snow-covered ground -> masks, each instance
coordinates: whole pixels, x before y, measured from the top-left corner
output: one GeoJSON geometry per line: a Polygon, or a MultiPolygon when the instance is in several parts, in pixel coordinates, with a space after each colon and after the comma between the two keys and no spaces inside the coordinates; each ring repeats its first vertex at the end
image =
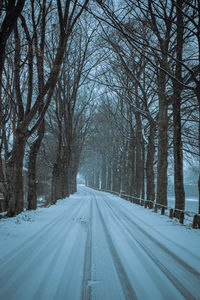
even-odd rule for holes
{"type": "MultiPolygon", "coordinates": [[[[188,211],[195,212],[193,213],[198,213],[198,199],[194,197],[186,197],[185,202],[185,210],[188,211]]],[[[174,208],[175,206],[175,197],[168,197],[168,206],[174,208]]]]}
{"type": "Polygon", "coordinates": [[[113,195],[93,190],[80,185],[77,193],[67,199],[59,200],[57,205],[46,208],[41,208],[33,212],[26,212],[14,218],[0,220],[0,300],[27,300],[34,299],[49,300],[54,299],[58,300],[95,299],[99,300],[148,299],[156,300],[163,299],[200,299],[200,230],[195,230],[179,224],[165,216],[155,214],[150,210],[131,203],[113,195]]]}

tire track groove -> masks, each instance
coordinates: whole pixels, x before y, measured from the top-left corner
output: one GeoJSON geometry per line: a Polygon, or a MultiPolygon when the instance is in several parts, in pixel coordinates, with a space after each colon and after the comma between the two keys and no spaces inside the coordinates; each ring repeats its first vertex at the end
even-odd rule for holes
{"type": "Polygon", "coordinates": [[[128,300],[136,300],[138,299],[134,289],[133,288],[129,280],[129,278],[126,272],[119,256],[117,252],[109,232],[106,225],[101,211],[97,203],[97,201],[95,201],[98,213],[101,220],[102,226],[104,230],[105,234],[113,259],[114,264],[117,271],[118,275],[124,294],[125,298],[128,300]]]}
{"type": "MultiPolygon", "coordinates": [[[[161,263],[153,253],[142,241],[137,239],[133,234],[130,229],[130,222],[131,224],[131,228],[135,227],[143,233],[152,241],[156,241],[156,245],[158,246],[174,259],[175,259],[177,263],[182,267],[180,268],[184,268],[186,272],[190,272],[194,276],[199,275],[199,273],[190,266],[184,262],[161,244],[156,240],[149,235],[132,220],[130,220],[128,216],[118,210],[118,212],[120,212],[122,216],[127,218],[125,219],[129,221],[126,225],[126,223],[122,217],[119,222],[119,216],[107,200],[104,201],[107,205],[107,206],[112,213],[116,220],[119,224],[124,226],[129,235],[143,250],[159,268],[172,283],[186,299],[196,300],[199,298],[194,297],[176,277],[166,268],[164,264],[161,263]]],[[[199,284],[200,286],[200,282],[199,280],[199,284]]],[[[196,279],[195,277],[194,280],[196,279]]]]}

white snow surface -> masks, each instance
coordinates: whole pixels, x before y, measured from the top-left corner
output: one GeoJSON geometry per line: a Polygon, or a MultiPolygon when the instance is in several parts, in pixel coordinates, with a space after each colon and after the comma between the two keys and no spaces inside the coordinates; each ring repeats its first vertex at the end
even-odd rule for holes
{"type": "Polygon", "coordinates": [[[200,299],[200,230],[195,230],[179,224],[165,216],[153,213],[153,211],[131,203],[116,196],[90,189],[80,185],[76,194],[66,199],[59,200],[56,205],[46,208],[40,208],[35,211],[25,212],[13,218],[0,220],[0,300],[7,300],[65,300],[95,300],[160,299],[200,299]]]}

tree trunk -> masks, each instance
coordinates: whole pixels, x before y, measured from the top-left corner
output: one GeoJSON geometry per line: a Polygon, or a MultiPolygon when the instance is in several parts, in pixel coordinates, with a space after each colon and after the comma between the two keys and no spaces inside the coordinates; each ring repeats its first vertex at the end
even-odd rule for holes
{"type": "Polygon", "coordinates": [[[18,0],[16,4],[15,2],[17,1],[9,1],[9,4],[5,5],[7,6],[6,12],[5,10],[5,15],[3,20],[1,20],[0,31],[0,81],[1,83],[3,69],[4,65],[5,56],[5,52],[7,41],[17,22],[17,20],[21,13],[23,9],[25,2],[25,0],[18,0]]]}
{"type": "Polygon", "coordinates": [[[130,166],[130,184],[129,193],[130,195],[134,195],[135,193],[135,180],[136,176],[135,171],[136,173],[135,163],[136,159],[135,138],[134,133],[133,131],[132,138],[130,145],[130,152],[129,156],[130,166]]]}
{"type": "Polygon", "coordinates": [[[139,114],[137,113],[135,113],[136,123],[136,165],[135,190],[135,196],[139,198],[141,196],[142,186],[142,134],[141,119],[139,114]]]}
{"type": "Polygon", "coordinates": [[[102,155],[102,159],[101,172],[101,189],[105,190],[106,188],[106,160],[105,155],[102,155]]]}
{"type": "Polygon", "coordinates": [[[155,139],[156,127],[154,122],[152,120],[150,123],[150,130],[148,138],[147,155],[146,164],[146,168],[147,186],[147,200],[155,201],[155,186],[154,165],[155,147],[154,141],[155,139]]]}
{"type": "Polygon", "coordinates": [[[56,162],[53,167],[52,175],[51,186],[51,204],[55,204],[57,199],[56,200],[57,196],[57,180],[59,173],[58,168],[59,170],[58,166],[57,162],[56,162]]]}
{"type": "MultiPolygon", "coordinates": [[[[174,91],[173,100],[173,136],[174,158],[174,178],[175,200],[175,209],[185,210],[185,195],[183,179],[183,162],[182,141],[181,118],[181,93],[183,88],[182,85],[175,81],[174,80],[173,87],[174,91]]],[[[180,62],[182,61],[183,43],[183,17],[182,12],[183,0],[178,0],[178,6],[176,11],[177,19],[177,35],[176,54],[177,58],[176,65],[175,76],[180,82],[182,78],[182,67],[180,62]]],[[[175,210],[176,217],[180,217],[180,212],[175,210]]]]}
{"type": "Polygon", "coordinates": [[[112,191],[116,192],[120,192],[120,184],[121,186],[120,181],[119,174],[118,165],[116,161],[114,161],[112,165],[112,191]]]}
{"type": "Polygon", "coordinates": [[[65,165],[63,169],[63,172],[60,174],[62,174],[60,178],[61,185],[60,194],[62,195],[61,198],[64,198],[69,197],[70,193],[69,190],[70,186],[69,177],[69,165],[65,165]]]}
{"type": "MultiPolygon", "coordinates": [[[[198,102],[199,113],[199,117],[198,132],[198,143],[199,159],[199,168],[198,183],[198,189],[199,205],[198,212],[200,215],[200,80],[198,84],[196,87],[195,91],[198,102]]],[[[200,45],[199,46],[200,48],[200,45]]],[[[200,60],[200,57],[199,58],[200,60]]]]}
{"type": "Polygon", "coordinates": [[[99,176],[100,178],[99,174],[99,171],[97,170],[92,171],[94,172],[94,176],[93,187],[94,187],[98,189],[99,189],[100,185],[99,178],[100,180],[99,176]]]}
{"type": "Polygon", "coordinates": [[[36,188],[37,190],[36,177],[36,164],[37,156],[42,140],[44,136],[45,128],[45,120],[43,120],[38,130],[38,136],[34,143],[31,146],[29,155],[28,170],[28,195],[27,199],[28,205],[28,210],[35,210],[37,207],[37,193],[36,188]]]}
{"type": "Polygon", "coordinates": [[[8,192],[8,217],[12,217],[18,214],[23,211],[24,207],[24,198],[23,175],[23,164],[25,148],[26,140],[25,134],[18,129],[16,131],[15,139],[14,137],[13,149],[10,157],[6,163],[6,172],[8,192]]]}
{"type": "Polygon", "coordinates": [[[122,159],[121,168],[121,187],[122,191],[126,193],[127,194],[129,190],[129,177],[128,160],[128,142],[126,139],[123,144],[124,144],[123,147],[122,159]]]}
{"type": "Polygon", "coordinates": [[[62,159],[62,154],[63,156],[62,149],[62,128],[61,123],[60,121],[58,125],[59,127],[58,145],[56,157],[56,161],[54,164],[52,173],[51,190],[51,204],[55,204],[58,199],[62,198],[63,194],[62,193],[62,179],[64,175],[64,165],[62,159]]]}
{"type": "Polygon", "coordinates": [[[111,161],[108,161],[108,165],[107,176],[106,189],[109,191],[111,191],[111,172],[112,166],[111,165],[111,161]]]}
{"type": "Polygon", "coordinates": [[[141,198],[144,199],[145,197],[145,148],[144,139],[142,139],[142,187],[141,198]]]}
{"type": "Polygon", "coordinates": [[[77,192],[77,171],[75,170],[73,171],[72,180],[72,187],[70,191],[70,194],[73,194],[77,192]]]}
{"type": "Polygon", "coordinates": [[[7,211],[8,207],[8,192],[6,187],[5,176],[5,172],[4,168],[5,169],[3,165],[3,159],[2,161],[1,151],[0,154],[0,175],[1,189],[3,196],[0,200],[0,212],[2,212],[7,211]]]}
{"type": "MultiPolygon", "coordinates": [[[[181,126],[180,105],[180,93],[176,92],[176,95],[174,95],[173,112],[173,136],[174,158],[174,178],[175,200],[175,209],[185,210],[185,195],[183,179],[183,158],[182,147],[181,130],[181,126]]],[[[179,215],[179,212],[176,213],[179,215]]]]}
{"type": "Polygon", "coordinates": [[[52,174],[51,191],[51,204],[55,204],[57,200],[62,198],[62,176],[63,172],[61,170],[61,163],[59,159],[57,159],[56,163],[54,165],[52,174]]]}
{"type": "Polygon", "coordinates": [[[166,77],[163,71],[160,71],[159,75],[158,76],[158,97],[159,101],[158,124],[158,152],[157,175],[157,191],[156,202],[163,205],[167,206],[167,191],[168,179],[167,175],[168,163],[168,104],[165,97],[166,97],[165,92],[166,86],[166,82],[165,84],[166,77]]]}
{"type": "Polygon", "coordinates": [[[77,168],[75,163],[71,163],[70,165],[69,176],[69,193],[70,195],[75,193],[77,190],[77,179],[76,181],[77,173],[77,168]]]}

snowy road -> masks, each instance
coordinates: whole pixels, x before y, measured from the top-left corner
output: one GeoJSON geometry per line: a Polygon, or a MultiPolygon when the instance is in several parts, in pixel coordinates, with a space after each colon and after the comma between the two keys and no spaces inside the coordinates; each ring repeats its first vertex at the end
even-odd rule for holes
{"type": "Polygon", "coordinates": [[[89,189],[84,187],[80,187],[76,197],[71,197],[65,200],[65,205],[59,205],[56,214],[40,225],[35,231],[31,229],[35,224],[30,225],[30,235],[20,239],[20,231],[17,244],[11,245],[12,238],[4,237],[2,231],[1,244],[4,239],[3,255],[0,252],[0,300],[16,300],[52,300],[73,300],[77,299],[88,300],[108,300],[139,299],[143,300],[154,299],[189,299],[200,299],[200,248],[194,249],[195,245],[200,246],[200,235],[192,230],[172,224],[149,211],[125,201],[115,196],[89,189]],[[6,249],[6,245],[10,245],[10,249],[6,249]],[[188,237],[186,241],[182,240],[188,237]]]}

